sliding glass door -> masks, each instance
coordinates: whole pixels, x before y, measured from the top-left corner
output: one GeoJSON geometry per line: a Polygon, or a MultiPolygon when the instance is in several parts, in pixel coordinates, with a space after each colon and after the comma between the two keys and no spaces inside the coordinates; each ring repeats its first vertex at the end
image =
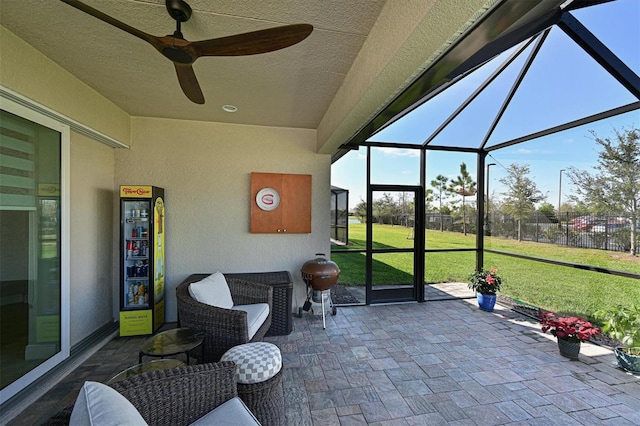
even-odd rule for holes
{"type": "Polygon", "coordinates": [[[9,105],[3,101],[0,117],[0,370],[1,401],[7,400],[68,355],[68,333],[64,332],[63,297],[62,286],[63,272],[63,204],[62,200],[63,180],[63,130],[57,122],[39,116],[27,118],[9,111],[9,105]]]}

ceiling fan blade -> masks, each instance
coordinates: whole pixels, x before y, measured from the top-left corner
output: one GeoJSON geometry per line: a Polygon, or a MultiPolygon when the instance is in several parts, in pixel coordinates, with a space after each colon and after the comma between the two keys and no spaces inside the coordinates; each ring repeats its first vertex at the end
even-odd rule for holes
{"type": "Polygon", "coordinates": [[[155,46],[158,42],[158,38],[128,25],[106,14],[83,3],[77,0],[60,0],[63,2],[92,16],[102,21],[122,30],[143,40],[146,41],[155,46]]]}
{"type": "Polygon", "coordinates": [[[179,82],[182,89],[186,96],[193,102],[199,104],[204,104],[205,102],[204,97],[199,84],[192,67],[190,64],[182,64],[174,62],[175,67],[179,82]]]}
{"type": "Polygon", "coordinates": [[[192,42],[192,46],[196,48],[199,56],[238,56],[258,54],[279,50],[293,45],[303,40],[310,35],[313,30],[313,26],[309,24],[295,24],[251,32],[225,37],[207,40],[192,42]]]}

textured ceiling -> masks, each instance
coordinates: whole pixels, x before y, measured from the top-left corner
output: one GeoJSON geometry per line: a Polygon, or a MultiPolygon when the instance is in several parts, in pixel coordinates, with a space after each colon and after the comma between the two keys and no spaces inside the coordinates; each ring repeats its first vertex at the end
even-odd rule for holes
{"type": "MultiPolygon", "coordinates": [[[[295,23],[308,23],[314,26],[313,33],[301,43],[285,49],[260,55],[240,57],[206,57],[198,59],[193,66],[207,103],[200,105],[190,102],[181,91],[172,63],[147,43],[135,37],[61,2],[50,0],[0,0],[0,24],[28,43],[131,115],[316,129],[382,9],[385,0],[250,0],[190,0],[194,15],[181,27],[186,40],[195,41],[219,37],[295,23]],[[222,104],[233,104],[239,108],[238,113],[230,114],[221,110],[222,104]]],[[[175,23],[167,13],[163,0],[86,0],[91,6],[127,24],[153,35],[173,34],[175,23]]]]}

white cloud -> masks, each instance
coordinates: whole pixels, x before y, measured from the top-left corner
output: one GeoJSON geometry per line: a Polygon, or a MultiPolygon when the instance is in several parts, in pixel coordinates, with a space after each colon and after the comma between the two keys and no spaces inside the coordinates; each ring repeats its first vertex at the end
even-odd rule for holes
{"type": "Polygon", "coordinates": [[[376,147],[374,148],[382,152],[386,155],[389,155],[399,157],[420,157],[420,150],[418,149],[393,148],[385,147],[376,147]]]}
{"type": "Polygon", "coordinates": [[[527,155],[535,155],[533,154],[548,155],[554,154],[556,153],[552,150],[548,149],[539,150],[541,149],[532,149],[520,148],[515,150],[516,154],[527,155]]]}
{"type": "Polygon", "coordinates": [[[516,153],[520,154],[524,154],[527,155],[533,154],[537,151],[533,150],[531,150],[523,148],[521,148],[516,150],[516,153]]]}

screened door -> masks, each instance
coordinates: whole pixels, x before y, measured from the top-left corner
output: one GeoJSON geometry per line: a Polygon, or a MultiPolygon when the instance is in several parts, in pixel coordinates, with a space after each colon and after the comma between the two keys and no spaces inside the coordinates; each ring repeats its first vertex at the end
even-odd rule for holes
{"type": "Polygon", "coordinates": [[[367,303],[414,301],[422,300],[424,289],[423,280],[424,258],[423,254],[424,228],[424,197],[422,188],[418,186],[392,185],[371,185],[368,195],[367,248],[367,303]]]}

